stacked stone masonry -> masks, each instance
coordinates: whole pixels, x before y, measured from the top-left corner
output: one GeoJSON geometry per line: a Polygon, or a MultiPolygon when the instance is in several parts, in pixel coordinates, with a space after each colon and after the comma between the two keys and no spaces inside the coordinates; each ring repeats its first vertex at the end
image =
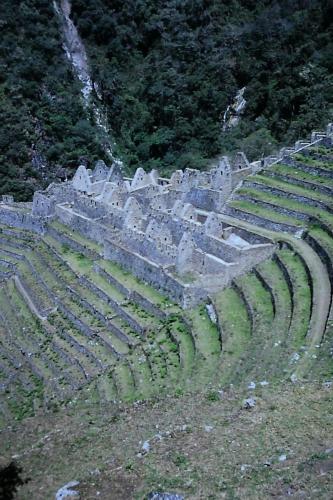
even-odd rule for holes
{"type": "MultiPolygon", "coordinates": [[[[98,161],[93,171],[82,165],[78,168],[72,180],[57,184],[51,184],[44,192],[36,192],[32,204],[15,203],[11,197],[5,196],[0,204],[0,223],[31,230],[38,233],[54,235],[53,221],[58,221],[69,228],[69,232],[78,233],[102,246],[102,257],[118,264],[185,307],[191,307],[231,283],[234,278],[246,272],[273,254],[274,248],[272,241],[249,231],[224,224],[222,214],[237,216],[237,211],[226,205],[238,185],[261,167],[272,164],[286,158],[286,154],[300,150],[325,140],[327,135],[317,132],[312,134],[310,142],[297,144],[289,150],[284,149],[275,157],[250,164],[243,153],[238,153],[232,161],[226,157],[221,157],[207,172],[188,168],[175,171],[169,179],[161,178],[155,170],[148,173],[142,168],[138,168],[133,178],[127,178],[116,164],[109,169],[103,161],[98,161]]],[[[55,236],[65,245],[69,245],[76,251],[84,253],[94,260],[97,256],[93,250],[83,247],[61,231],[55,236]]],[[[271,222],[271,228],[295,233],[296,227],[271,222]]],[[[256,223],[256,216],[248,215],[250,222],[256,223]]],[[[329,125],[328,136],[332,132],[329,125]]]]}

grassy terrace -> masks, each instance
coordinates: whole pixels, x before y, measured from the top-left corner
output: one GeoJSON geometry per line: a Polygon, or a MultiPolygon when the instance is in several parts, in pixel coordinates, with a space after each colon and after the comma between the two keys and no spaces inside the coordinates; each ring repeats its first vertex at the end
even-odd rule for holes
{"type": "MultiPolygon", "coordinates": [[[[127,288],[137,292],[162,309],[166,309],[169,313],[175,313],[179,312],[179,308],[166,297],[162,295],[152,287],[149,285],[144,283],[115,263],[101,259],[97,261],[100,267],[112,275],[117,280],[127,288]]],[[[97,252],[99,255],[102,251],[102,247],[88,239],[64,225],[58,222],[52,222],[50,226],[60,233],[79,243],[88,249],[97,252]]],[[[82,258],[81,266],[78,266],[78,271],[82,270],[83,271],[90,259],[85,260],[82,258]]],[[[46,240],[51,241],[53,245],[56,245],[54,238],[46,237],[46,240]]],[[[66,251],[68,248],[64,245],[58,245],[58,248],[66,251]]],[[[71,258],[70,251],[67,257],[71,258]]],[[[78,263],[74,261],[73,264],[77,265],[78,263]]]]}
{"type": "MultiPolygon", "coordinates": [[[[34,316],[25,303],[26,298],[17,292],[12,281],[7,284],[13,292],[8,302],[8,292],[3,287],[0,293],[0,299],[6,314],[7,328],[16,332],[18,341],[14,345],[6,332],[2,351],[5,361],[7,352],[14,349],[14,355],[21,345],[27,351],[35,353],[25,369],[31,382],[35,376],[31,374],[31,363],[34,363],[39,385],[45,389],[38,404],[43,404],[47,393],[61,395],[60,399],[66,399],[74,387],[83,387],[82,397],[88,401],[105,403],[117,400],[145,399],[154,395],[201,385],[211,379],[218,365],[221,349],[218,330],[211,322],[204,307],[186,312],[186,325],[180,314],[180,309],[149,286],[141,282],[117,266],[98,258],[98,264],[122,286],[129,290],[134,290],[157,307],[168,312],[168,317],[163,321],[135,303],[131,303],[122,292],[94,269],[94,260],[62,243],[55,236],[47,235],[41,240],[35,239],[23,231],[8,231],[0,244],[0,256],[8,256],[8,261],[16,263],[27,287],[27,291],[51,308],[57,307],[42,325],[34,316]],[[80,277],[86,278],[106,296],[114,301],[128,314],[144,327],[149,327],[145,338],[140,337],[99,293],[80,281],[80,277]],[[119,338],[109,329],[107,322],[119,329],[132,345],[119,338]],[[18,259],[15,255],[7,254],[8,250],[25,257],[27,261],[18,259]],[[20,324],[26,325],[24,332],[18,329],[20,324]],[[115,351],[124,357],[118,360],[115,356],[115,351]],[[16,248],[16,244],[26,244],[24,248],[16,248]],[[52,380],[52,385],[45,385],[45,380],[52,380]],[[31,265],[36,274],[31,274],[31,265]]],[[[99,250],[88,245],[85,237],[80,237],[79,242],[83,250],[99,250]]],[[[56,223],[54,229],[67,233],[68,237],[73,238],[72,234],[56,223]]],[[[20,419],[23,414],[13,412],[20,419]]]]}
{"type": "Polygon", "coordinates": [[[98,336],[115,349],[115,351],[121,354],[126,354],[128,351],[128,346],[126,342],[122,341],[107,328],[104,322],[101,322],[99,318],[93,315],[90,310],[85,309],[80,301],[82,299],[94,306],[96,310],[106,318],[112,319],[115,315],[114,311],[104,302],[90,292],[87,288],[81,287],[76,282],[72,280],[71,285],[72,289],[77,290],[77,296],[68,294],[65,280],[63,283],[59,280],[55,280],[53,275],[50,272],[50,277],[53,277],[53,281],[48,281],[44,268],[36,264],[36,268],[42,273],[43,278],[49,287],[62,303],[69,309],[82,321],[92,329],[98,336]]]}
{"type": "Polygon", "coordinates": [[[297,167],[289,165],[282,164],[278,163],[270,167],[268,171],[273,172],[279,174],[285,175],[301,180],[313,183],[313,184],[324,185],[328,187],[333,188],[333,179],[328,179],[327,177],[323,177],[319,175],[316,175],[301,171],[302,170],[297,170],[297,167]]]}
{"type": "Polygon", "coordinates": [[[54,343],[52,338],[46,334],[42,324],[33,316],[20,295],[13,287],[13,283],[9,282],[7,286],[7,291],[10,296],[11,314],[10,319],[13,330],[19,341],[20,347],[24,349],[26,353],[31,352],[32,354],[31,361],[39,370],[43,374],[44,382],[46,386],[50,385],[50,392],[55,391],[63,395],[67,392],[71,383],[77,376],[76,371],[74,366],[64,364],[63,359],[54,347],[54,343]]]}
{"type": "Polygon", "coordinates": [[[103,364],[100,356],[105,359],[107,365],[112,365],[113,361],[111,355],[106,356],[104,351],[97,342],[87,337],[72,324],[69,321],[62,313],[58,312],[49,316],[48,321],[55,329],[57,335],[62,339],[62,343],[65,348],[73,352],[83,367],[86,374],[92,377],[96,375],[101,371],[103,364]]]}
{"type": "Polygon", "coordinates": [[[222,333],[222,355],[221,382],[228,379],[237,377],[239,379],[242,375],[242,360],[245,356],[251,340],[251,319],[246,308],[244,301],[234,288],[227,288],[215,296],[215,307],[217,311],[222,333]]]}
{"type": "Polygon", "coordinates": [[[194,309],[186,311],[185,316],[191,325],[192,334],[194,339],[196,350],[196,366],[195,370],[200,374],[200,380],[209,380],[213,375],[217,368],[219,360],[221,348],[218,329],[213,325],[208,316],[205,306],[201,306],[194,309]]]}
{"type": "Polygon", "coordinates": [[[290,336],[291,346],[297,349],[304,343],[308,330],[311,312],[311,290],[308,281],[307,274],[302,261],[298,255],[288,250],[279,250],[277,253],[278,258],[282,261],[290,277],[292,283],[293,297],[293,313],[290,328],[290,336]]]}
{"type": "MultiPolygon", "coordinates": [[[[122,308],[137,320],[143,327],[150,328],[154,327],[156,323],[156,318],[136,304],[133,304],[129,302],[124,294],[122,294],[116,286],[110,283],[102,276],[94,270],[94,261],[83,254],[74,251],[49,236],[43,238],[63,259],[70,267],[73,271],[79,275],[83,275],[99,288],[107,295],[118,303],[122,304],[122,308]]],[[[120,282],[121,273],[118,271],[116,279],[120,282]]],[[[144,289],[145,284],[140,288],[144,289]]],[[[101,261],[102,260],[98,260],[99,265],[101,261]]]]}
{"type": "Polygon", "coordinates": [[[302,261],[291,249],[277,251],[278,260],[283,264],[291,283],[291,290],[281,266],[276,260],[269,260],[257,266],[258,276],[253,273],[248,273],[236,280],[237,288],[228,288],[216,296],[215,302],[222,331],[223,352],[221,370],[221,380],[232,380],[236,382],[242,380],[246,377],[249,381],[260,377],[281,378],[292,369],[289,364],[291,354],[304,345],[308,330],[311,312],[311,292],[306,272],[302,261]],[[250,307],[253,315],[252,321],[243,299],[237,289],[241,289],[250,307]],[[263,282],[270,287],[271,292],[264,287],[263,282]],[[251,324],[253,320],[253,330],[251,333],[251,324]]]}
{"type": "Polygon", "coordinates": [[[286,194],[290,193],[302,196],[311,198],[314,200],[320,201],[330,206],[333,206],[333,202],[332,197],[315,191],[304,187],[291,184],[286,181],[280,180],[274,177],[266,176],[265,177],[264,172],[248,178],[249,180],[270,187],[278,189],[285,192],[286,194]]]}
{"type": "Polygon", "coordinates": [[[63,265],[51,259],[48,252],[48,248],[40,244],[38,248],[38,254],[33,252],[28,256],[29,260],[37,271],[42,277],[52,291],[58,296],[63,297],[67,295],[66,287],[70,285],[73,290],[80,294],[80,297],[92,305],[106,318],[112,318],[115,314],[114,310],[109,305],[102,301],[88,289],[78,284],[75,274],[63,265]]]}
{"type": "Polygon", "coordinates": [[[333,240],[326,231],[325,231],[319,227],[312,227],[309,232],[309,235],[313,237],[316,241],[318,241],[323,248],[327,251],[327,253],[332,261],[333,261],[333,240]]]}
{"type": "Polygon", "coordinates": [[[73,230],[67,226],[57,221],[52,221],[50,227],[54,229],[59,233],[64,235],[90,250],[99,253],[102,251],[102,247],[98,244],[87,238],[85,238],[79,233],[73,230]]]}
{"type": "Polygon", "coordinates": [[[246,300],[250,307],[253,315],[252,322],[253,326],[251,344],[249,351],[250,354],[244,359],[242,366],[242,375],[251,373],[258,374],[263,374],[265,364],[264,360],[265,354],[266,343],[269,342],[273,334],[272,329],[274,318],[273,306],[270,293],[266,290],[261,282],[254,273],[249,273],[235,280],[237,285],[242,291],[246,300]]]}
{"type": "Polygon", "coordinates": [[[333,159],[332,150],[331,148],[326,147],[322,145],[316,145],[318,146],[314,146],[307,148],[308,153],[312,153],[329,157],[329,158],[333,159]]]}
{"type": "Polygon", "coordinates": [[[292,299],[284,274],[275,261],[269,260],[259,265],[256,268],[262,278],[272,291],[273,298],[275,305],[275,316],[274,321],[277,326],[276,330],[281,330],[281,336],[283,331],[287,337],[289,329],[292,313],[292,299]]]}
{"type": "Polygon", "coordinates": [[[268,209],[260,206],[250,201],[244,200],[233,200],[228,203],[230,207],[238,209],[249,213],[273,222],[292,225],[302,227],[302,222],[296,218],[275,212],[273,209],[268,209]]]}
{"type": "MultiPolygon", "coordinates": [[[[126,310],[141,323],[145,326],[149,327],[151,326],[150,315],[139,307],[129,304],[125,296],[113,285],[100,275],[94,271],[94,262],[83,254],[73,251],[64,245],[61,244],[56,240],[49,236],[45,236],[45,240],[63,259],[77,275],[81,275],[87,278],[104,292],[108,296],[118,303],[122,304],[122,307],[126,310]]],[[[75,279],[74,274],[71,279],[75,279]]]]}
{"type": "MultiPolygon", "coordinates": [[[[301,214],[305,214],[310,216],[317,217],[318,219],[332,227],[333,227],[333,215],[324,210],[320,208],[293,200],[289,198],[286,198],[253,188],[241,187],[236,194],[248,196],[256,200],[272,204],[282,208],[292,210],[301,214]]],[[[292,221],[296,218],[292,217],[292,221]]]]}
{"type": "Polygon", "coordinates": [[[331,171],[333,170],[333,161],[327,160],[319,160],[316,158],[311,157],[303,154],[298,153],[291,156],[292,159],[309,166],[320,168],[324,170],[331,171]]]}
{"type": "Polygon", "coordinates": [[[144,283],[115,263],[105,260],[100,260],[98,263],[100,267],[112,275],[117,280],[127,288],[138,293],[163,310],[166,310],[171,313],[175,313],[179,312],[179,307],[174,304],[166,297],[162,295],[149,285],[144,283]]]}

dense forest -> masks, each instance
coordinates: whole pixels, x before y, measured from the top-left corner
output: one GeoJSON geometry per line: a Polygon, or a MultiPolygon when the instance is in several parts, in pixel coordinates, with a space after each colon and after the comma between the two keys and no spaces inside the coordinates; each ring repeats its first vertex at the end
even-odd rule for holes
{"type": "MultiPolygon", "coordinates": [[[[163,0],[72,0],[72,16],[88,51],[93,79],[98,83],[120,156],[131,173],[139,165],[147,169],[158,168],[164,175],[179,167],[204,168],[210,159],[220,154],[241,149],[252,159],[271,152],[278,146],[306,136],[314,128],[324,126],[332,117],[333,102],[332,79],[333,69],[332,4],[331,0],[163,0]],[[247,104],[238,126],[222,131],[223,114],[241,87],[246,87],[244,96],[247,104]]],[[[70,168],[82,161],[90,164],[103,153],[93,120],[82,104],[79,84],[75,79],[63,52],[60,23],[49,0],[2,0],[0,54],[0,118],[0,164],[1,180],[0,193],[11,192],[19,199],[28,199],[32,191],[56,175],[64,175],[62,166],[70,168]]]]}
{"type": "Polygon", "coordinates": [[[19,200],[30,199],[34,189],[47,184],[54,176],[62,178],[65,174],[61,166],[76,167],[81,157],[92,160],[103,156],[102,150],[91,119],[83,107],[80,97],[80,86],[74,79],[71,68],[64,55],[61,30],[50,0],[1,0],[0,21],[1,32],[0,45],[0,194],[11,193],[19,200]]]}

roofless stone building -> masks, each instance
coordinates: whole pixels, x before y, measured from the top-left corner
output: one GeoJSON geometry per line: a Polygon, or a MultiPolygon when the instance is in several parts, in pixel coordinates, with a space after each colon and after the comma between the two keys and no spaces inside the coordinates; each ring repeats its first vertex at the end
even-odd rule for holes
{"type": "MultiPolygon", "coordinates": [[[[226,225],[221,216],[231,210],[226,204],[241,181],[261,168],[280,161],[285,155],[305,148],[322,140],[325,134],[313,133],[309,143],[297,142],[294,148],[281,150],[280,155],[250,164],[243,153],[238,153],[233,161],[223,156],[207,172],[188,168],[175,171],[169,179],[160,177],[157,171],[146,173],[143,168],[138,168],[133,178],[125,178],[117,163],[110,168],[102,161],[98,161],[93,171],[83,166],[79,166],[72,180],[57,184],[52,184],[44,191],[35,193],[32,205],[28,203],[14,203],[10,196],[4,197],[0,206],[0,223],[36,231],[43,234],[53,230],[48,223],[57,220],[101,245],[103,249],[103,257],[116,263],[165,294],[185,308],[193,306],[229,284],[237,276],[251,269],[275,251],[272,241],[256,233],[239,227],[226,225]]],[[[331,124],[327,133],[331,134],[331,124]]]]}
{"type": "MultiPolygon", "coordinates": [[[[194,169],[178,170],[168,179],[159,177],[157,171],[145,172],[143,168],[138,168],[132,179],[124,177],[117,164],[109,169],[103,161],[98,161],[93,171],[79,166],[72,180],[59,184],[51,184],[45,191],[35,193],[31,213],[26,209],[26,222],[40,232],[48,231],[47,222],[56,219],[89,238],[103,245],[105,258],[115,262],[164,293],[184,307],[192,306],[228,284],[236,276],[248,270],[272,253],[273,245],[266,239],[253,233],[223,224],[219,215],[232,191],[242,178],[251,173],[252,169],[244,154],[239,153],[232,163],[225,156],[211,170],[202,172],[194,169]]],[[[17,212],[19,204],[14,204],[11,209],[17,212]]]]}

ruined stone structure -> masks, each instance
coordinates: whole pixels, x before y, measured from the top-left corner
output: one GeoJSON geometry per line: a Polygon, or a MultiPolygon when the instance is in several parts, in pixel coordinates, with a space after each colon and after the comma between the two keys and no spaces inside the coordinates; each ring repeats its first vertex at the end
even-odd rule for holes
{"type": "Polygon", "coordinates": [[[272,253],[274,247],[268,240],[253,233],[224,225],[219,216],[233,189],[243,177],[251,173],[251,167],[244,154],[239,153],[232,163],[225,156],[208,171],[203,172],[192,169],[179,170],[173,173],[170,179],[160,178],[156,170],[146,174],[143,168],[138,168],[133,178],[125,178],[117,165],[109,168],[100,160],[92,171],[80,165],[71,182],[50,185],[46,191],[35,193],[30,217],[38,226],[37,230],[47,231],[47,222],[56,218],[74,230],[103,245],[105,258],[115,262],[158,289],[185,307],[191,306],[227,285],[237,275],[249,269],[272,253]]]}
{"type": "Polygon", "coordinates": [[[14,203],[10,197],[4,197],[0,206],[0,222],[40,233],[48,232],[48,222],[57,220],[103,246],[103,258],[113,261],[162,292],[184,307],[190,307],[229,284],[233,278],[247,271],[272,254],[275,248],[271,241],[253,232],[224,224],[222,215],[230,213],[231,208],[226,205],[236,187],[247,177],[262,167],[272,165],[291,152],[299,151],[321,141],[332,133],[330,124],[326,133],[313,132],[310,142],[297,142],[294,148],[281,150],[280,155],[250,164],[243,153],[238,153],[233,161],[223,156],[207,172],[188,168],[175,171],[169,179],[159,177],[157,170],[146,173],[143,168],[138,168],[133,178],[126,178],[117,164],[108,169],[103,161],[98,161],[93,171],[79,166],[72,180],[57,184],[52,184],[44,191],[35,193],[33,203],[14,203]]]}
{"type": "Polygon", "coordinates": [[[267,380],[273,364],[274,376],[293,380],[313,370],[309,360],[317,360],[318,346],[325,348],[333,311],[332,299],[333,281],[333,128],[330,124],[326,133],[314,133],[309,142],[299,142],[283,154],[249,165],[242,153],[233,161],[223,158],[204,173],[190,169],[175,172],[170,179],[161,178],[156,172],[146,173],[141,167],[131,179],[125,177],[120,169],[98,162],[92,172],[80,165],[72,181],[51,185],[43,192],[36,192],[32,203],[16,203],[11,196],[3,196],[0,205],[0,426],[55,404],[73,400],[105,404],[149,399],[155,395],[170,394],[177,388],[196,389],[222,377],[227,381],[267,380]],[[290,355],[301,340],[302,346],[297,363],[290,355]]]}

